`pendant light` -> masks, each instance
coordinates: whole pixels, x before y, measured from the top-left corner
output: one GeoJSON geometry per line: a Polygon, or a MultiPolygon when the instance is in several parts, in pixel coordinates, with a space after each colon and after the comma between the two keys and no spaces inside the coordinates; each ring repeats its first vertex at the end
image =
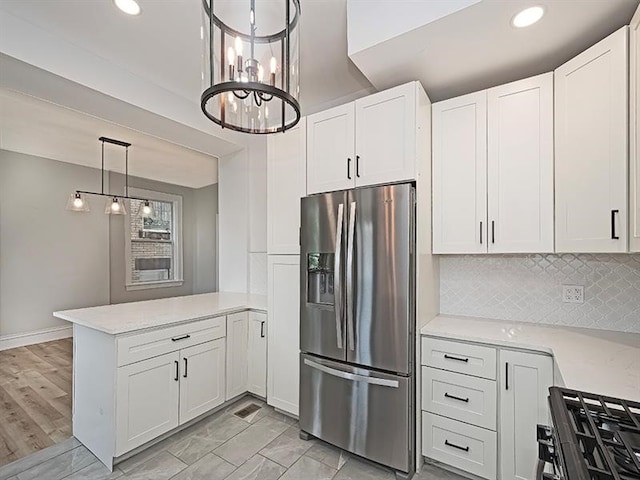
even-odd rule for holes
{"type": "Polygon", "coordinates": [[[144,216],[153,216],[153,210],[148,199],[133,196],[129,196],[128,154],[128,150],[131,145],[130,143],[101,136],[98,140],[102,143],[101,148],[101,191],[97,192],[78,190],[70,195],[66,206],[66,210],[78,212],[90,212],[90,207],[85,195],[92,195],[108,197],[105,207],[104,213],[111,215],[127,215],[127,210],[125,204],[125,200],[138,200],[144,202],[142,209],[144,216]],[[125,148],[125,190],[124,195],[118,195],[104,191],[105,166],[105,143],[111,144],[125,148]]]}
{"type": "Polygon", "coordinates": [[[149,200],[145,200],[143,204],[141,206],[138,213],[141,217],[146,218],[153,218],[154,214],[153,208],[151,205],[149,200]]]}
{"type": "Polygon", "coordinates": [[[77,192],[70,195],[66,205],[66,210],[70,211],[81,212],[90,212],[90,206],[88,201],[85,196],[77,192]]]}
{"type": "Polygon", "coordinates": [[[299,30],[300,0],[276,0],[269,2],[259,2],[260,9],[256,11],[256,0],[242,0],[220,2],[220,6],[216,7],[216,0],[203,0],[203,24],[201,35],[204,47],[204,69],[203,73],[204,91],[201,97],[201,107],[204,114],[221,127],[252,134],[265,134],[285,131],[296,125],[300,119],[299,92],[299,30]]]}

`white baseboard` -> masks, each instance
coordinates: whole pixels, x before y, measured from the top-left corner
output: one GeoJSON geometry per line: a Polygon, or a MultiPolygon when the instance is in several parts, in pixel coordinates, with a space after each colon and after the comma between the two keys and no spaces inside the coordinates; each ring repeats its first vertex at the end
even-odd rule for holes
{"type": "Polygon", "coordinates": [[[51,341],[66,338],[72,337],[73,333],[72,326],[67,326],[63,327],[57,327],[39,330],[37,331],[4,335],[0,335],[0,351],[7,350],[13,348],[51,341]]]}

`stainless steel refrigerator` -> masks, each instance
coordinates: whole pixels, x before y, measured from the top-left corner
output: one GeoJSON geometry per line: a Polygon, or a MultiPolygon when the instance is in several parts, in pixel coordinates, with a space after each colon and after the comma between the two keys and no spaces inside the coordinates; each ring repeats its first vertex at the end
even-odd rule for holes
{"type": "Polygon", "coordinates": [[[300,406],[299,415],[301,436],[314,436],[360,456],[395,469],[397,478],[412,477],[415,467],[414,345],[415,303],[415,190],[411,184],[399,184],[312,195],[301,200],[301,228],[300,406]]]}

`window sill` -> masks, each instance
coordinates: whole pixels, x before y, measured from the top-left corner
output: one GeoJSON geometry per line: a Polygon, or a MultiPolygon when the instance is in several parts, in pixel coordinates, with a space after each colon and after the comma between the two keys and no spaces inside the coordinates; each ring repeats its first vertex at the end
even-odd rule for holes
{"type": "Polygon", "coordinates": [[[181,280],[165,280],[163,281],[144,282],[133,284],[129,284],[125,285],[126,290],[129,291],[144,290],[149,289],[164,288],[182,286],[184,282],[181,280]]]}

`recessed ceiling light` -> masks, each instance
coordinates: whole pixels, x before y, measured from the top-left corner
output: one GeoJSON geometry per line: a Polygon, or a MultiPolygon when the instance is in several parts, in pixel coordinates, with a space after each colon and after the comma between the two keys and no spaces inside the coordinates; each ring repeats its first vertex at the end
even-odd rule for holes
{"type": "Polygon", "coordinates": [[[114,0],[115,5],[122,11],[127,14],[132,15],[139,15],[141,12],[141,8],[138,3],[134,0],[114,0]]]}
{"type": "Polygon", "coordinates": [[[530,7],[523,10],[514,16],[511,22],[513,26],[520,28],[527,27],[539,21],[543,16],[545,12],[544,8],[541,6],[533,6],[535,7],[530,7]]]}

